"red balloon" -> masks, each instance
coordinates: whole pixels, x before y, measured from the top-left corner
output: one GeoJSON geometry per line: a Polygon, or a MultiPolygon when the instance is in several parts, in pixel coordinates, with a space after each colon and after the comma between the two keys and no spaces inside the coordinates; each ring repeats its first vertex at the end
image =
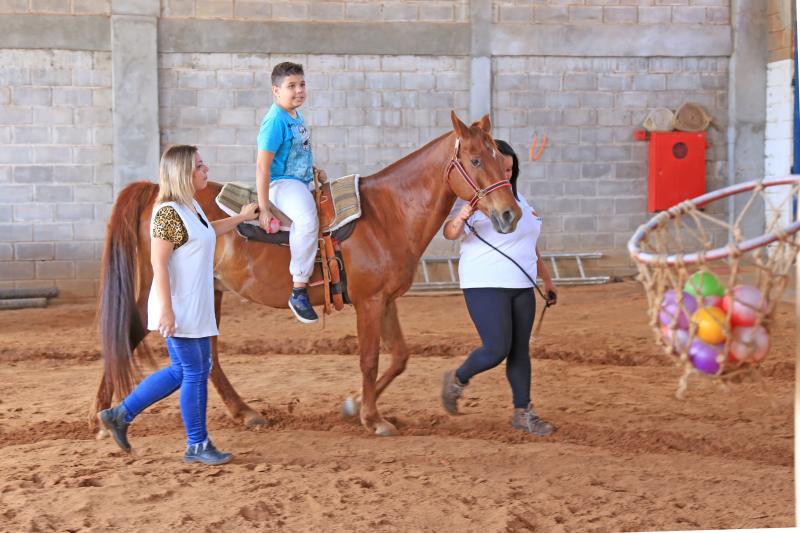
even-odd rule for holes
{"type": "Polygon", "coordinates": [[[731,327],[746,326],[744,327],[754,326],[758,320],[759,312],[763,315],[767,310],[767,304],[760,291],[755,287],[748,285],[737,285],[733,290],[730,295],[726,295],[722,301],[721,309],[727,313],[732,306],[731,317],[731,327]]]}

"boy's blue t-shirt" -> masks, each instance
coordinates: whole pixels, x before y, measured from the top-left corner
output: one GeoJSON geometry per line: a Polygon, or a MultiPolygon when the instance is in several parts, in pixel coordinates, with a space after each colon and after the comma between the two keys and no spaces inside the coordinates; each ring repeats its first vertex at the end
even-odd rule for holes
{"type": "Polygon", "coordinates": [[[270,182],[285,179],[296,179],[309,184],[313,178],[313,162],[310,138],[310,133],[304,124],[304,119],[300,112],[296,110],[297,118],[293,118],[280,106],[273,104],[263,119],[257,139],[257,145],[258,149],[275,153],[270,169],[270,182]]]}

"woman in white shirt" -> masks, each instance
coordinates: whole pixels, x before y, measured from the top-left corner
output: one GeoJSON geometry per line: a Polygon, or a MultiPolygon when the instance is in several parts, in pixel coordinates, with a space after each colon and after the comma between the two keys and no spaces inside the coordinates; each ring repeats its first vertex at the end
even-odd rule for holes
{"type": "Polygon", "coordinates": [[[124,451],[130,451],[131,447],[127,439],[127,430],[133,419],[147,407],[180,389],[180,409],[187,436],[187,446],[183,461],[217,465],[230,461],[232,454],[218,451],[208,438],[206,427],[207,382],[211,366],[210,336],[218,335],[214,310],[213,263],[217,236],[232,230],[242,221],[256,219],[256,203],[244,206],[238,215],[209,223],[201,207],[194,199],[195,192],[208,186],[208,169],[194,146],[176,145],[167,149],[162,156],[160,166],[160,187],[151,219],[151,262],[153,269],[153,280],[148,302],[148,330],[157,331],[165,337],[171,365],[148,376],[117,406],[98,413],[98,417],[124,451]]]}
{"type": "Polygon", "coordinates": [[[531,370],[529,343],[535,312],[533,281],[539,274],[544,282],[544,291],[554,302],[556,293],[549,271],[539,256],[537,245],[541,227],[541,220],[536,213],[517,192],[517,181],[519,170],[518,159],[512,147],[504,141],[496,140],[498,149],[504,159],[505,178],[510,180],[513,193],[522,211],[516,230],[508,235],[495,232],[490,220],[463,200],[454,207],[458,214],[446,221],[443,230],[444,237],[451,240],[461,239],[459,267],[459,277],[468,310],[481,338],[483,345],[472,352],[461,366],[444,374],[442,394],[443,407],[451,414],[458,413],[457,403],[470,379],[506,360],[506,374],[512,389],[514,412],[512,419],[512,427],[540,436],[548,435],[554,431],[554,427],[534,413],[530,398],[531,370]],[[479,239],[477,235],[508,256],[503,255],[479,239]]]}

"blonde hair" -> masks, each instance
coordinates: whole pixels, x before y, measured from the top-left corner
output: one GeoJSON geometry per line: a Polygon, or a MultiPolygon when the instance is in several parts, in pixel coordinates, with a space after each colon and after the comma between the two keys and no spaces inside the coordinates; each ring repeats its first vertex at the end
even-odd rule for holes
{"type": "Polygon", "coordinates": [[[197,146],[185,145],[174,145],[167,148],[162,155],[160,163],[160,186],[158,195],[156,199],[157,203],[172,201],[191,206],[195,191],[192,182],[192,176],[195,169],[194,155],[198,152],[197,146]]]}

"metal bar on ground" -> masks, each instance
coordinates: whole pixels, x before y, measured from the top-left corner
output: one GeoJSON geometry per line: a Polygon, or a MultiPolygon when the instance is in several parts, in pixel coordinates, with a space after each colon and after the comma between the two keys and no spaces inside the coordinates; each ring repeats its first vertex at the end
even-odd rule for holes
{"type": "Polygon", "coordinates": [[[53,298],[58,296],[58,288],[54,287],[47,287],[45,288],[20,288],[0,289],[0,299],[36,298],[53,298]]]}
{"type": "Polygon", "coordinates": [[[31,308],[43,308],[47,306],[47,298],[18,298],[14,299],[0,299],[0,310],[7,310],[31,308]]]}

